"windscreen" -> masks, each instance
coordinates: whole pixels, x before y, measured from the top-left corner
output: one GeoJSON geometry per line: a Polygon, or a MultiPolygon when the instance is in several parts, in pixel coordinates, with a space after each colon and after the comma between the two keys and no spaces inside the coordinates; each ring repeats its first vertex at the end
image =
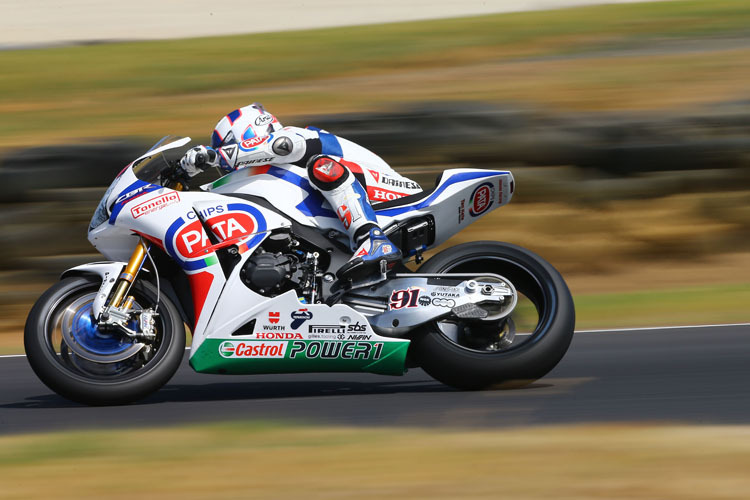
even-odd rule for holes
{"type": "MultiPolygon", "coordinates": [[[[188,150],[196,145],[186,141],[183,137],[169,135],[163,138],[150,148],[144,157],[134,162],[133,171],[138,179],[152,184],[163,185],[166,176],[188,150]]],[[[210,168],[190,180],[191,186],[197,186],[214,181],[224,174],[215,168],[210,168]]]]}
{"type": "Polygon", "coordinates": [[[149,183],[161,185],[165,174],[174,166],[190,147],[189,144],[179,144],[183,138],[176,136],[165,136],[148,150],[154,154],[137,159],[133,166],[133,171],[138,179],[149,183]],[[174,148],[168,146],[173,143],[177,143],[174,148]]]}

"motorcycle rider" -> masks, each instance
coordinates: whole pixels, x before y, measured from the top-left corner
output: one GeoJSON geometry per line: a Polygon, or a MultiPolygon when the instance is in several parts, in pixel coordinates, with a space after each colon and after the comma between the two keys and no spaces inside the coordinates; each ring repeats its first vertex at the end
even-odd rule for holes
{"type": "Polygon", "coordinates": [[[382,261],[389,269],[402,258],[401,252],[387,237],[378,225],[375,213],[370,202],[386,201],[422,191],[417,183],[399,175],[382,159],[367,149],[347,140],[316,128],[282,127],[274,115],[268,113],[258,102],[233,111],[219,120],[212,134],[210,146],[198,146],[188,151],[180,161],[180,165],[191,178],[208,166],[215,166],[227,173],[250,166],[275,165],[295,165],[307,168],[310,184],[318,190],[333,208],[347,232],[354,252],[352,258],[336,272],[341,281],[370,282],[379,280],[382,261]]]}

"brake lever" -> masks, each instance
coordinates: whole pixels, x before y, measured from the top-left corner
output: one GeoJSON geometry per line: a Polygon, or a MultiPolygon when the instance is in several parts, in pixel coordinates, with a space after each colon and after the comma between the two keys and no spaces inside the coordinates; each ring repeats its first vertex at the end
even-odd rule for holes
{"type": "Polygon", "coordinates": [[[165,187],[169,187],[177,191],[189,191],[189,180],[190,178],[184,170],[177,162],[174,162],[171,169],[165,174],[164,178],[167,182],[163,184],[165,187]]]}

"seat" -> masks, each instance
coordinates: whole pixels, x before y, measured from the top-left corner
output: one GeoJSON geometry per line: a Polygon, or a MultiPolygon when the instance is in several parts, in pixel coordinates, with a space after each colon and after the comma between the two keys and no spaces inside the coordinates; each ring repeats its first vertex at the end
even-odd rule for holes
{"type": "Polygon", "coordinates": [[[430,189],[417,193],[392,200],[374,204],[372,206],[375,212],[396,207],[413,204],[418,202],[426,198],[436,190],[440,183],[443,174],[441,173],[436,180],[435,185],[430,189]]]}

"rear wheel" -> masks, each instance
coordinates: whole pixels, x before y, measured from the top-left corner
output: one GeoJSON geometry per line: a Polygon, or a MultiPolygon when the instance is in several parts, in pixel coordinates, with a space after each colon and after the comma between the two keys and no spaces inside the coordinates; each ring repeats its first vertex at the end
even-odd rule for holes
{"type": "Polygon", "coordinates": [[[415,360],[429,375],[446,384],[461,389],[479,389],[500,384],[511,386],[524,385],[544,376],[560,361],[568,348],[574,333],[575,315],[572,297],[562,277],[551,265],[535,254],[518,246],[499,242],[472,242],[447,249],[433,257],[419,269],[419,273],[459,273],[470,274],[480,281],[493,281],[488,273],[503,276],[514,285],[518,293],[518,302],[510,316],[491,321],[465,320],[450,318],[430,323],[421,329],[413,339],[409,352],[415,360]]]}
{"type": "MultiPolygon", "coordinates": [[[[92,304],[100,284],[98,279],[87,276],[74,276],[62,280],[42,295],[32,309],[26,323],[24,341],[28,360],[35,373],[48,387],[62,396],[77,402],[94,405],[125,404],[142,398],[161,388],[175,373],[184,354],[185,340],[184,325],[174,305],[162,294],[159,300],[158,314],[155,318],[155,338],[149,341],[137,340],[117,331],[106,331],[99,329],[93,317],[92,304]]],[[[154,308],[157,298],[155,287],[147,282],[140,281],[135,284],[129,293],[135,297],[134,309],[154,308]]],[[[128,325],[134,331],[138,327],[135,321],[128,325]]]]}

